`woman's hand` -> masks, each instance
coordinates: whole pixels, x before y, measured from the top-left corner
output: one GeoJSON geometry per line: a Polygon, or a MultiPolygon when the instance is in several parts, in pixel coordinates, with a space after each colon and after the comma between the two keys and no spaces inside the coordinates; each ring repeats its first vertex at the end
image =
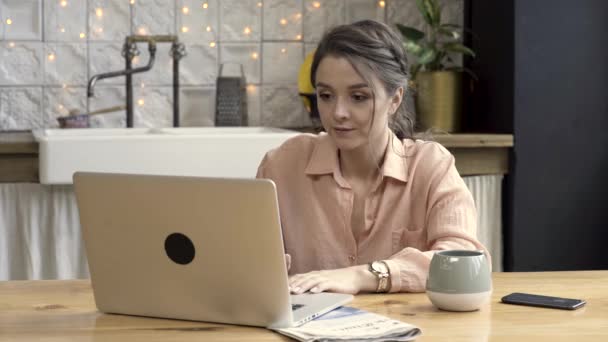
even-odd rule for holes
{"type": "Polygon", "coordinates": [[[346,268],[331,270],[315,271],[307,273],[294,275],[289,278],[289,283],[292,293],[299,294],[309,291],[313,293],[317,293],[326,291],[351,294],[355,294],[362,292],[375,291],[377,284],[377,279],[369,270],[367,265],[360,265],[346,268]]]}

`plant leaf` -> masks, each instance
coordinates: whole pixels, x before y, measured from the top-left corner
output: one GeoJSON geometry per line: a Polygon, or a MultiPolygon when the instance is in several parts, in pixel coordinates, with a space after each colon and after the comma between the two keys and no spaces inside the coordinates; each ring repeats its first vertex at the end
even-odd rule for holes
{"type": "Polygon", "coordinates": [[[422,54],[424,50],[423,46],[419,44],[416,42],[410,41],[408,41],[403,43],[403,45],[406,51],[418,57],[422,54]]]}
{"type": "Polygon", "coordinates": [[[426,23],[432,26],[433,22],[430,12],[427,9],[426,4],[428,0],[416,0],[416,4],[426,23]]]}
{"type": "Polygon", "coordinates": [[[441,23],[441,13],[442,9],[440,4],[439,4],[437,0],[429,0],[431,3],[433,7],[434,13],[434,27],[439,27],[439,26],[441,23]]]}
{"type": "Polygon", "coordinates": [[[425,37],[425,33],[415,28],[399,24],[396,24],[396,25],[400,32],[407,40],[416,42],[425,37]]]}
{"type": "Polygon", "coordinates": [[[442,27],[441,26],[438,30],[438,32],[445,36],[446,36],[450,37],[454,39],[458,39],[461,37],[459,32],[454,30],[447,29],[442,27]]]}
{"type": "Polygon", "coordinates": [[[476,55],[474,51],[460,43],[453,42],[451,43],[445,43],[443,46],[444,49],[448,51],[460,53],[471,56],[471,57],[475,57],[476,55]]]}
{"type": "Polygon", "coordinates": [[[426,48],[420,55],[418,58],[418,63],[423,65],[428,64],[434,61],[437,55],[437,53],[435,49],[431,48],[426,48]]]}

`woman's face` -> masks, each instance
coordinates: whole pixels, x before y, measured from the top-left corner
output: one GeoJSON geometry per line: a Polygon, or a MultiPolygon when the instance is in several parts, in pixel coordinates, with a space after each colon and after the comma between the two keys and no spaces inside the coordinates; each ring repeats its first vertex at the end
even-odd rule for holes
{"type": "Polygon", "coordinates": [[[374,109],[373,93],[371,86],[360,76],[347,59],[342,57],[326,56],[321,61],[316,71],[316,88],[318,107],[322,125],[340,150],[354,150],[362,147],[368,148],[368,144],[372,145],[385,143],[386,136],[388,129],[388,116],[396,111],[400,102],[398,95],[388,96],[380,81],[373,74],[371,78],[375,91],[375,115],[371,115],[374,109]]]}

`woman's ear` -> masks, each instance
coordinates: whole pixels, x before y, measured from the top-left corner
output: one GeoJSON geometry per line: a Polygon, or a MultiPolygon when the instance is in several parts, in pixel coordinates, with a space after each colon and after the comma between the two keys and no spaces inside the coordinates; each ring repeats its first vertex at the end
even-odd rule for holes
{"type": "Polygon", "coordinates": [[[399,87],[395,92],[392,97],[391,100],[390,109],[389,113],[392,115],[395,114],[401,103],[403,99],[404,93],[404,89],[403,87],[399,87]]]}

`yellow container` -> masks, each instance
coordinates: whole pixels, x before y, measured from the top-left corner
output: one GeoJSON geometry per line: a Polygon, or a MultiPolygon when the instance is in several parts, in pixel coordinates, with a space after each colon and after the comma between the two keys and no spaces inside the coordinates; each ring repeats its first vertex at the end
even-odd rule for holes
{"type": "Polygon", "coordinates": [[[432,129],[433,131],[456,132],[461,129],[462,113],[462,73],[455,71],[421,71],[417,73],[415,81],[416,87],[416,110],[417,119],[420,124],[422,129],[432,129]]]}

